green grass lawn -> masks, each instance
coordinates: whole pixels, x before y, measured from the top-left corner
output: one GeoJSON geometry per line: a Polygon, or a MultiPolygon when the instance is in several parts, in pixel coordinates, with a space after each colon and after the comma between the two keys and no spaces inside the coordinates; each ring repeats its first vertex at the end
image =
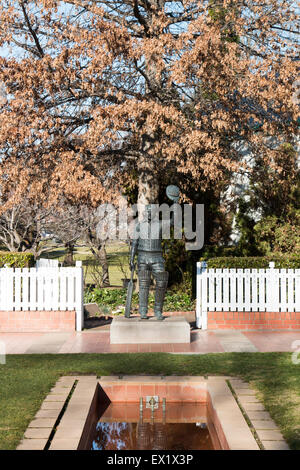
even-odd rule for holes
{"type": "MultiPolygon", "coordinates": [[[[109,272],[110,284],[113,286],[122,286],[122,278],[125,277],[122,271],[121,266],[126,273],[127,277],[130,273],[128,260],[129,250],[128,245],[120,242],[114,242],[107,244],[106,249],[109,268],[109,272]]],[[[43,253],[41,257],[44,258],[57,259],[62,262],[66,253],[65,247],[57,246],[53,247],[49,242],[49,251],[43,253]]],[[[93,263],[94,258],[89,248],[85,246],[81,246],[75,248],[74,255],[74,260],[89,260],[93,263]]],[[[84,266],[84,272],[86,272],[85,281],[88,283],[93,283],[94,281],[91,275],[92,266],[84,266]]]]}
{"type": "Polygon", "coordinates": [[[258,390],[258,397],[263,401],[266,408],[281,430],[291,448],[300,450],[300,366],[292,363],[290,353],[230,353],[199,355],[175,355],[159,353],[148,354],[101,354],[37,355],[7,355],[7,365],[0,365],[0,449],[15,449],[29,423],[39,409],[44,398],[60,376],[74,374],[120,375],[125,374],[160,375],[227,375],[239,377],[247,381],[258,390]]]}

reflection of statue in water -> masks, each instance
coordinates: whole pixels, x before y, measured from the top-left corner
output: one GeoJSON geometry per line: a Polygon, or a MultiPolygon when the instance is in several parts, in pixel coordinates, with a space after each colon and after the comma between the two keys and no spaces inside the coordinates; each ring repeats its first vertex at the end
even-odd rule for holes
{"type": "Polygon", "coordinates": [[[167,442],[166,425],[162,423],[156,423],[152,426],[153,428],[153,434],[152,449],[155,450],[167,450],[167,442]]]}
{"type": "Polygon", "coordinates": [[[163,423],[153,423],[155,424],[147,423],[142,423],[137,424],[136,434],[137,442],[137,450],[167,450],[167,442],[166,425],[163,423]]]}
{"type": "MultiPolygon", "coordinates": [[[[152,272],[156,282],[155,294],[154,313],[158,320],[163,320],[163,314],[162,316],[164,298],[168,282],[168,273],[165,269],[165,262],[162,253],[162,223],[159,219],[158,214],[153,211],[151,205],[146,205],[143,220],[137,224],[135,236],[132,244],[130,256],[130,269],[134,270],[134,260],[137,253],[138,260],[139,296],[139,312],[142,319],[147,319],[148,305],[148,300],[151,277],[152,272]]],[[[178,202],[179,198],[179,189],[175,186],[170,185],[167,189],[167,196],[174,202],[178,202]]]]}
{"type": "Polygon", "coordinates": [[[137,450],[149,450],[151,447],[151,439],[150,424],[141,422],[137,424],[136,430],[137,450]]]}

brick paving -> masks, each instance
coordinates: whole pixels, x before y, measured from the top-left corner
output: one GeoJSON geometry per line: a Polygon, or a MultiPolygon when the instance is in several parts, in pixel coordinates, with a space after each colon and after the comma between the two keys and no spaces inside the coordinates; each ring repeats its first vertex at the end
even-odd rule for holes
{"type": "Polygon", "coordinates": [[[0,342],[4,343],[6,354],[61,353],[124,353],[147,352],[162,352],[180,354],[198,354],[232,352],[294,352],[293,342],[300,340],[300,331],[249,331],[229,330],[220,334],[220,330],[191,330],[191,344],[144,344],[110,345],[109,329],[89,329],[81,332],[47,333],[0,333],[0,342]]]}

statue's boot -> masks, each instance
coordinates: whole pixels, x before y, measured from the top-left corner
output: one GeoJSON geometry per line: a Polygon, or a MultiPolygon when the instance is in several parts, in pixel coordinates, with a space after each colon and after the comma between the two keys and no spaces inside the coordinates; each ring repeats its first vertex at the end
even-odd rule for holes
{"type": "Polygon", "coordinates": [[[140,270],[138,274],[139,280],[139,312],[142,319],[147,319],[148,306],[149,288],[150,288],[151,272],[148,270],[140,270]]]}
{"type": "Polygon", "coordinates": [[[168,282],[169,273],[167,271],[163,271],[161,272],[157,272],[154,274],[156,281],[155,299],[154,310],[155,315],[158,320],[163,320],[164,317],[163,317],[162,313],[163,309],[163,305],[168,282]]]}

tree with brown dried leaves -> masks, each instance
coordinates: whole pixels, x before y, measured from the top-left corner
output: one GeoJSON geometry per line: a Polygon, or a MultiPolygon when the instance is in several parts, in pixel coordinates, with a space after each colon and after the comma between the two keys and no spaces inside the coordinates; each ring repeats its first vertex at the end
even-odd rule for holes
{"type": "Polygon", "coordinates": [[[101,202],[114,199],[116,188],[121,188],[136,178],[139,189],[139,202],[157,202],[159,186],[168,184],[170,177],[183,186],[187,180],[193,179],[195,186],[202,189],[208,184],[221,181],[234,171],[245,171],[245,166],[235,144],[246,142],[253,157],[258,156],[275,167],[274,151],[266,138],[275,136],[284,142],[292,142],[297,130],[298,105],[293,100],[293,84],[297,77],[297,38],[295,4],[292,0],[235,1],[231,0],[182,1],[150,0],[18,0],[2,0],[0,8],[0,46],[2,50],[0,61],[0,81],[6,90],[0,104],[0,150],[1,154],[0,183],[4,208],[21,200],[29,190],[31,200],[38,198],[52,205],[60,196],[96,206],[101,202]]]}

